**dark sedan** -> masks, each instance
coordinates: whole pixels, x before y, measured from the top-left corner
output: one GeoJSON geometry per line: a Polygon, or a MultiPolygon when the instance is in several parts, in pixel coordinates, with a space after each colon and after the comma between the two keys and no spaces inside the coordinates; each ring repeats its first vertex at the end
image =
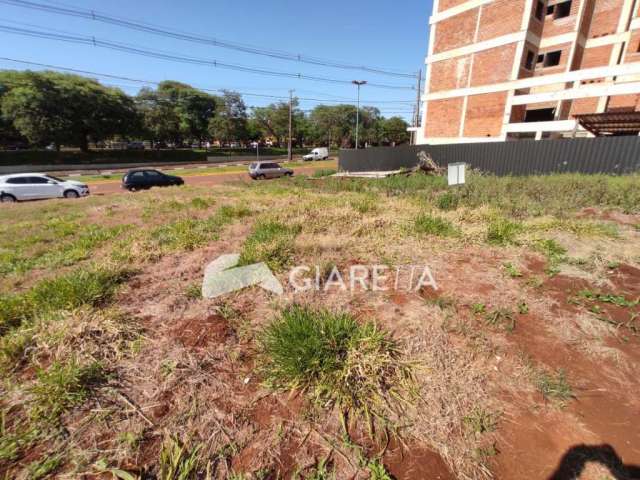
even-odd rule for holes
{"type": "Polygon", "coordinates": [[[138,170],[131,170],[122,178],[122,187],[130,191],[144,190],[154,187],[179,186],[184,184],[184,180],[180,177],[165,174],[157,170],[151,169],[142,169],[138,170]]]}

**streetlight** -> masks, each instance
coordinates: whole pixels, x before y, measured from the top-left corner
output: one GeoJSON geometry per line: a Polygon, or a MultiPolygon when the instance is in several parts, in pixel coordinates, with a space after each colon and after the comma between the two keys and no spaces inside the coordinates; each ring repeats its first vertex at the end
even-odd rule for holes
{"type": "Polygon", "coordinates": [[[355,149],[357,150],[358,148],[359,122],[359,118],[360,98],[360,87],[363,85],[367,84],[367,81],[361,81],[355,80],[351,82],[357,86],[357,100],[356,123],[355,149]]]}

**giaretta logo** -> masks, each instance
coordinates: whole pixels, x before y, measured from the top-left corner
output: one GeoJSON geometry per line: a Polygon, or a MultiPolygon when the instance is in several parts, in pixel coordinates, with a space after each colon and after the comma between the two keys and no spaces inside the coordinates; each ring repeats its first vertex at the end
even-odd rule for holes
{"type": "MultiPolygon", "coordinates": [[[[338,292],[348,292],[353,293],[365,291],[395,291],[416,292],[423,288],[439,289],[429,266],[423,265],[403,265],[392,267],[385,265],[353,265],[343,270],[335,266],[329,271],[318,266],[300,265],[289,270],[288,278],[291,289],[295,294],[311,291],[319,291],[327,293],[338,292]]],[[[219,257],[206,267],[202,287],[203,298],[214,298],[252,286],[258,286],[277,295],[281,295],[285,292],[283,286],[264,262],[238,267],[240,254],[227,254],[219,257]]]]}

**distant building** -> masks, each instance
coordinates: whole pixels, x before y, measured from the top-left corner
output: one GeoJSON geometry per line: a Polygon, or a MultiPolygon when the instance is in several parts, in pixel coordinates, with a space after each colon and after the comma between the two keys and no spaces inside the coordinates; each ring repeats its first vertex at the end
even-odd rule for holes
{"type": "MultiPolygon", "coordinates": [[[[434,0],[424,96],[422,125],[418,131],[417,143],[450,143],[492,141],[525,138],[541,138],[592,135],[576,123],[575,115],[614,112],[631,112],[640,110],[640,0],[434,0]]],[[[632,129],[625,134],[638,134],[632,129]]]]}

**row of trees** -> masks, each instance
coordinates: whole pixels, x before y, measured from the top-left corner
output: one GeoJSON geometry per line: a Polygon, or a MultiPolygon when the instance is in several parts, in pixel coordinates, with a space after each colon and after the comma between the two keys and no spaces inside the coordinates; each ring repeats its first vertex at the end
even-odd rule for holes
{"type": "MultiPolygon", "coordinates": [[[[0,71],[0,144],[23,141],[35,146],[54,145],[75,146],[87,151],[89,144],[112,139],[142,139],[181,145],[188,142],[218,141],[223,144],[251,142],[272,139],[278,147],[287,142],[289,127],[289,102],[281,102],[248,110],[241,95],[232,91],[224,91],[222,95],[213,95],[176,81],[164,81],[154,89],[144,87],[134,98],[117,89],[105,86],[92,79],[58,72],[0,71]]],[[[325,145],[349,147],[354,145],[354,128],[356,120],[356,107],[352,105],[318,106],[307,115],[300,109],[298,101],[294,98],[292,119],[295,145],[325,145]]],[[[373,145],[404,143],[408,141],[407,124],[401,117],[384,118],[377,108],[365,107],[360,110],[360,142],[373,145]]]]}

